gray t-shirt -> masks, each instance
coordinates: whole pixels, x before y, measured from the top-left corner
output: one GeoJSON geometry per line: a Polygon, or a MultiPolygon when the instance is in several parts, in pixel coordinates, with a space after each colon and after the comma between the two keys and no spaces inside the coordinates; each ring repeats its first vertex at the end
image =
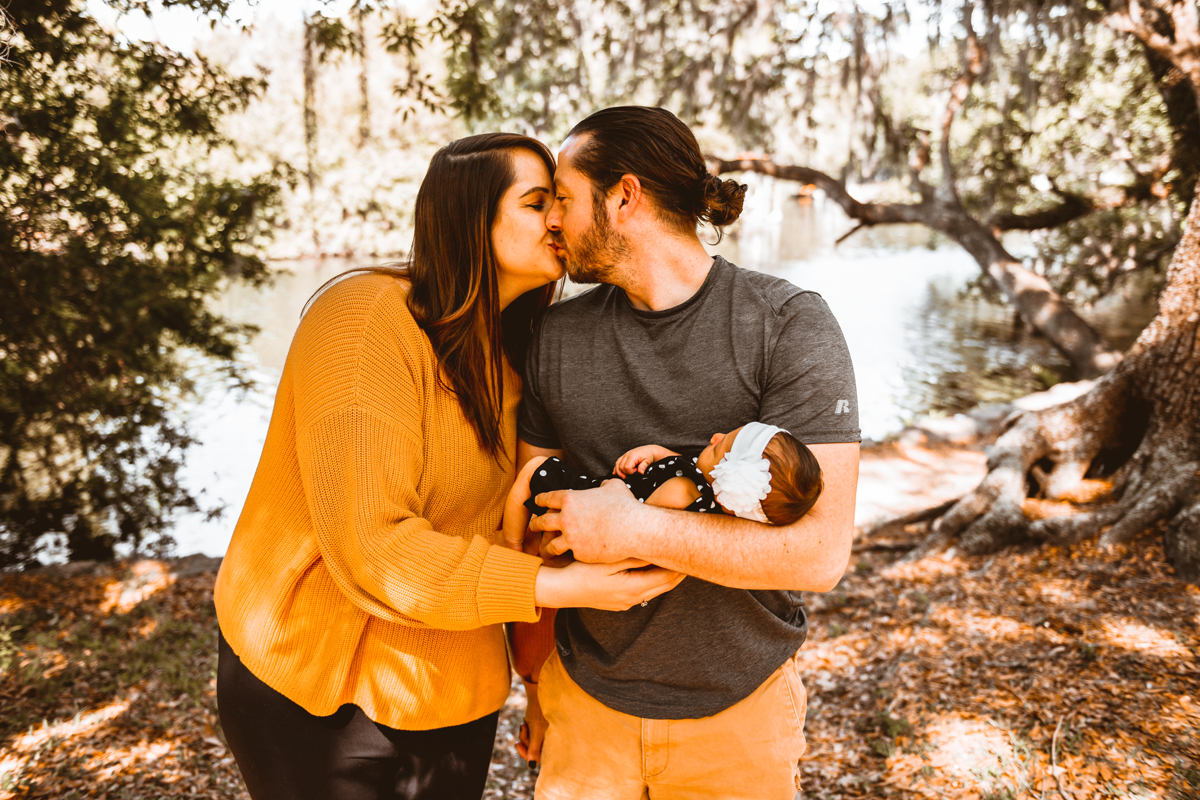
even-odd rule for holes
{"type": "MultiPolygon", "coordinates": [[[[605,284],[550,307],[530,347],[518,430],[521,438],[534,446],[562,450],[581,474],[609,474],[618,456],[634,447],[653,443],[695,457],[715,432],[727,432],[752,420],[782,426],[806,444],[860,441],[853,368],[840,328],[822,298],[775,277],[739,268],[718,256],[697,294],[674,308],[656,312],[634,309],[623,290],[605,284]]],[[[689,577],[672,591],[623,613],[580,608],[559,611],[556,626],[557,649],[569,674],[591,696],[618,711],[645,718],[684,719],[714,715],[749,695],[802,645],[808,628],[799,592],[732,589],[689,577]]]]}

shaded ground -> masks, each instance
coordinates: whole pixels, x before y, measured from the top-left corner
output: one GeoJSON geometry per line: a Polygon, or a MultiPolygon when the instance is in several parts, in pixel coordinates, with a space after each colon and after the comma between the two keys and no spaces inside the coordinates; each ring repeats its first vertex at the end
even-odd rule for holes
{"type": "MultiPolygon", "coordinates": [[[[212,603],[213,572],[177,577],[160,562],[140,562],[132,568],[76,576],[0,575],[0,786],[0,798],[102,798],[127,800],[157,798],[248,798],[220,732],[215,695],[217,626],[212,603]]],[[[514,751],[525,699],[519,684],[504,711],[486,798],[531,797],[534,778],[514,751]]]]}
{"type": "MultiPolygon", "coordinates": [[[[814,627],[802,658],[802,674],[809,690],[808,751],[802,763],[805,798],[930,797],[982,799],[1128,797],[1200,797],[1200,591],[1173,578],[1155,533],[1116,550],[1032,548],[985,558],[948,555],[910,564],[898,562],[899,548],[921,532],[892,528],[861,537],[852,567],[835,592],[808,597],[814,627]]],[[[245,798],[236,768],[223,744],[215,709],[215,621],[211,606],[212,573],[175,574],[153,561],[128,569],[70,576],[0,574],[0,798],[245,798]]],[[[982,473],[982,455],[977,450],[908,444],[876,447],[864,460],[859,522],[867,523],[954,496],[982,473]]],[[[532,797],[533,777],[515,755],[514,741],[524,699],[517,689],[505,709],[486,796],[491,799],[532,797]]]]}

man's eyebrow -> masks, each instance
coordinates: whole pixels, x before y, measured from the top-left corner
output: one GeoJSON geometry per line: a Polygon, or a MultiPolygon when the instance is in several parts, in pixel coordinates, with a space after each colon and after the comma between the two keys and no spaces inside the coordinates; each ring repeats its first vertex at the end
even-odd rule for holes
{"type": "Polygon", "coordinates": [[[539,192],[550,194],[550,190],[544,187],[535,187],[528,190],[521,195],[519,199],[523,198],[529,195],[539,192]]]}

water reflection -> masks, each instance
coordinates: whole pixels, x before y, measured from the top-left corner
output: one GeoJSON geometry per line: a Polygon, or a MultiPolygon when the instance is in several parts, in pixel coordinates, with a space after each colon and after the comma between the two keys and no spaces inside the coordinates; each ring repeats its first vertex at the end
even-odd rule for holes
{"type": "MultiPolygon", "coordinates": [[[[854,226],[836,206],[820,198],[802,202],[793,197],[795,186],[750,176],[751,189],[738,229],[710,249],[745,267],[773,273],[822,294],[841,323],[855,364],[864,437],[882,439],[922,413],[954,413],[981,402],[1002,401],[1044,388],[1044,379],[1066,371],[1066,361],[1044,339],[1030,334],[1007,306],[964,291],[980,270],[962,250],[920,226],[891,226],[859,231],[835,249],[834,242],[854,226]]],[[[289,262],[272,287],[259,291],[235,286],[220,299],[215,309],[235,320],[255,323],[263,329],[246,354],[259,384],[248,396],[211,385],[190,413],[192,427],[203,442],[190,453],[185,478],[192,487],[204,488],[207,502],[226,504],[225,517],[210,522],[197,515],[180,520],[176,533],[180,552],[223,553],[247,493],[265,436],[277,384],[303,304],[322,283],[346,269],[373,262],[332,260],[289,262]]],[[[1153,303],[1134,294],[1128,301],[1120,296],[1083,313],[1119,346],[1126,347],[1153,315],[1153,303]]]]}

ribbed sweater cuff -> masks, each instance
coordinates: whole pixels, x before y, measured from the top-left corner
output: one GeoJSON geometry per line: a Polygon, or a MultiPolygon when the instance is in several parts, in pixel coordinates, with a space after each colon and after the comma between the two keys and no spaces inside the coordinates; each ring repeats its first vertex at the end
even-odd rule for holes
{"type": "Polygon", "coordinates": [[[525,622],[535,622],[539,616],[538,610],[535,606],[535,585],[537,572],[542,563],[539,557],[525,554],[500,545],[491,545],[485,558],[478,585],[477,598],[480,619],[483,625],[514,621],[525,622]]]}

